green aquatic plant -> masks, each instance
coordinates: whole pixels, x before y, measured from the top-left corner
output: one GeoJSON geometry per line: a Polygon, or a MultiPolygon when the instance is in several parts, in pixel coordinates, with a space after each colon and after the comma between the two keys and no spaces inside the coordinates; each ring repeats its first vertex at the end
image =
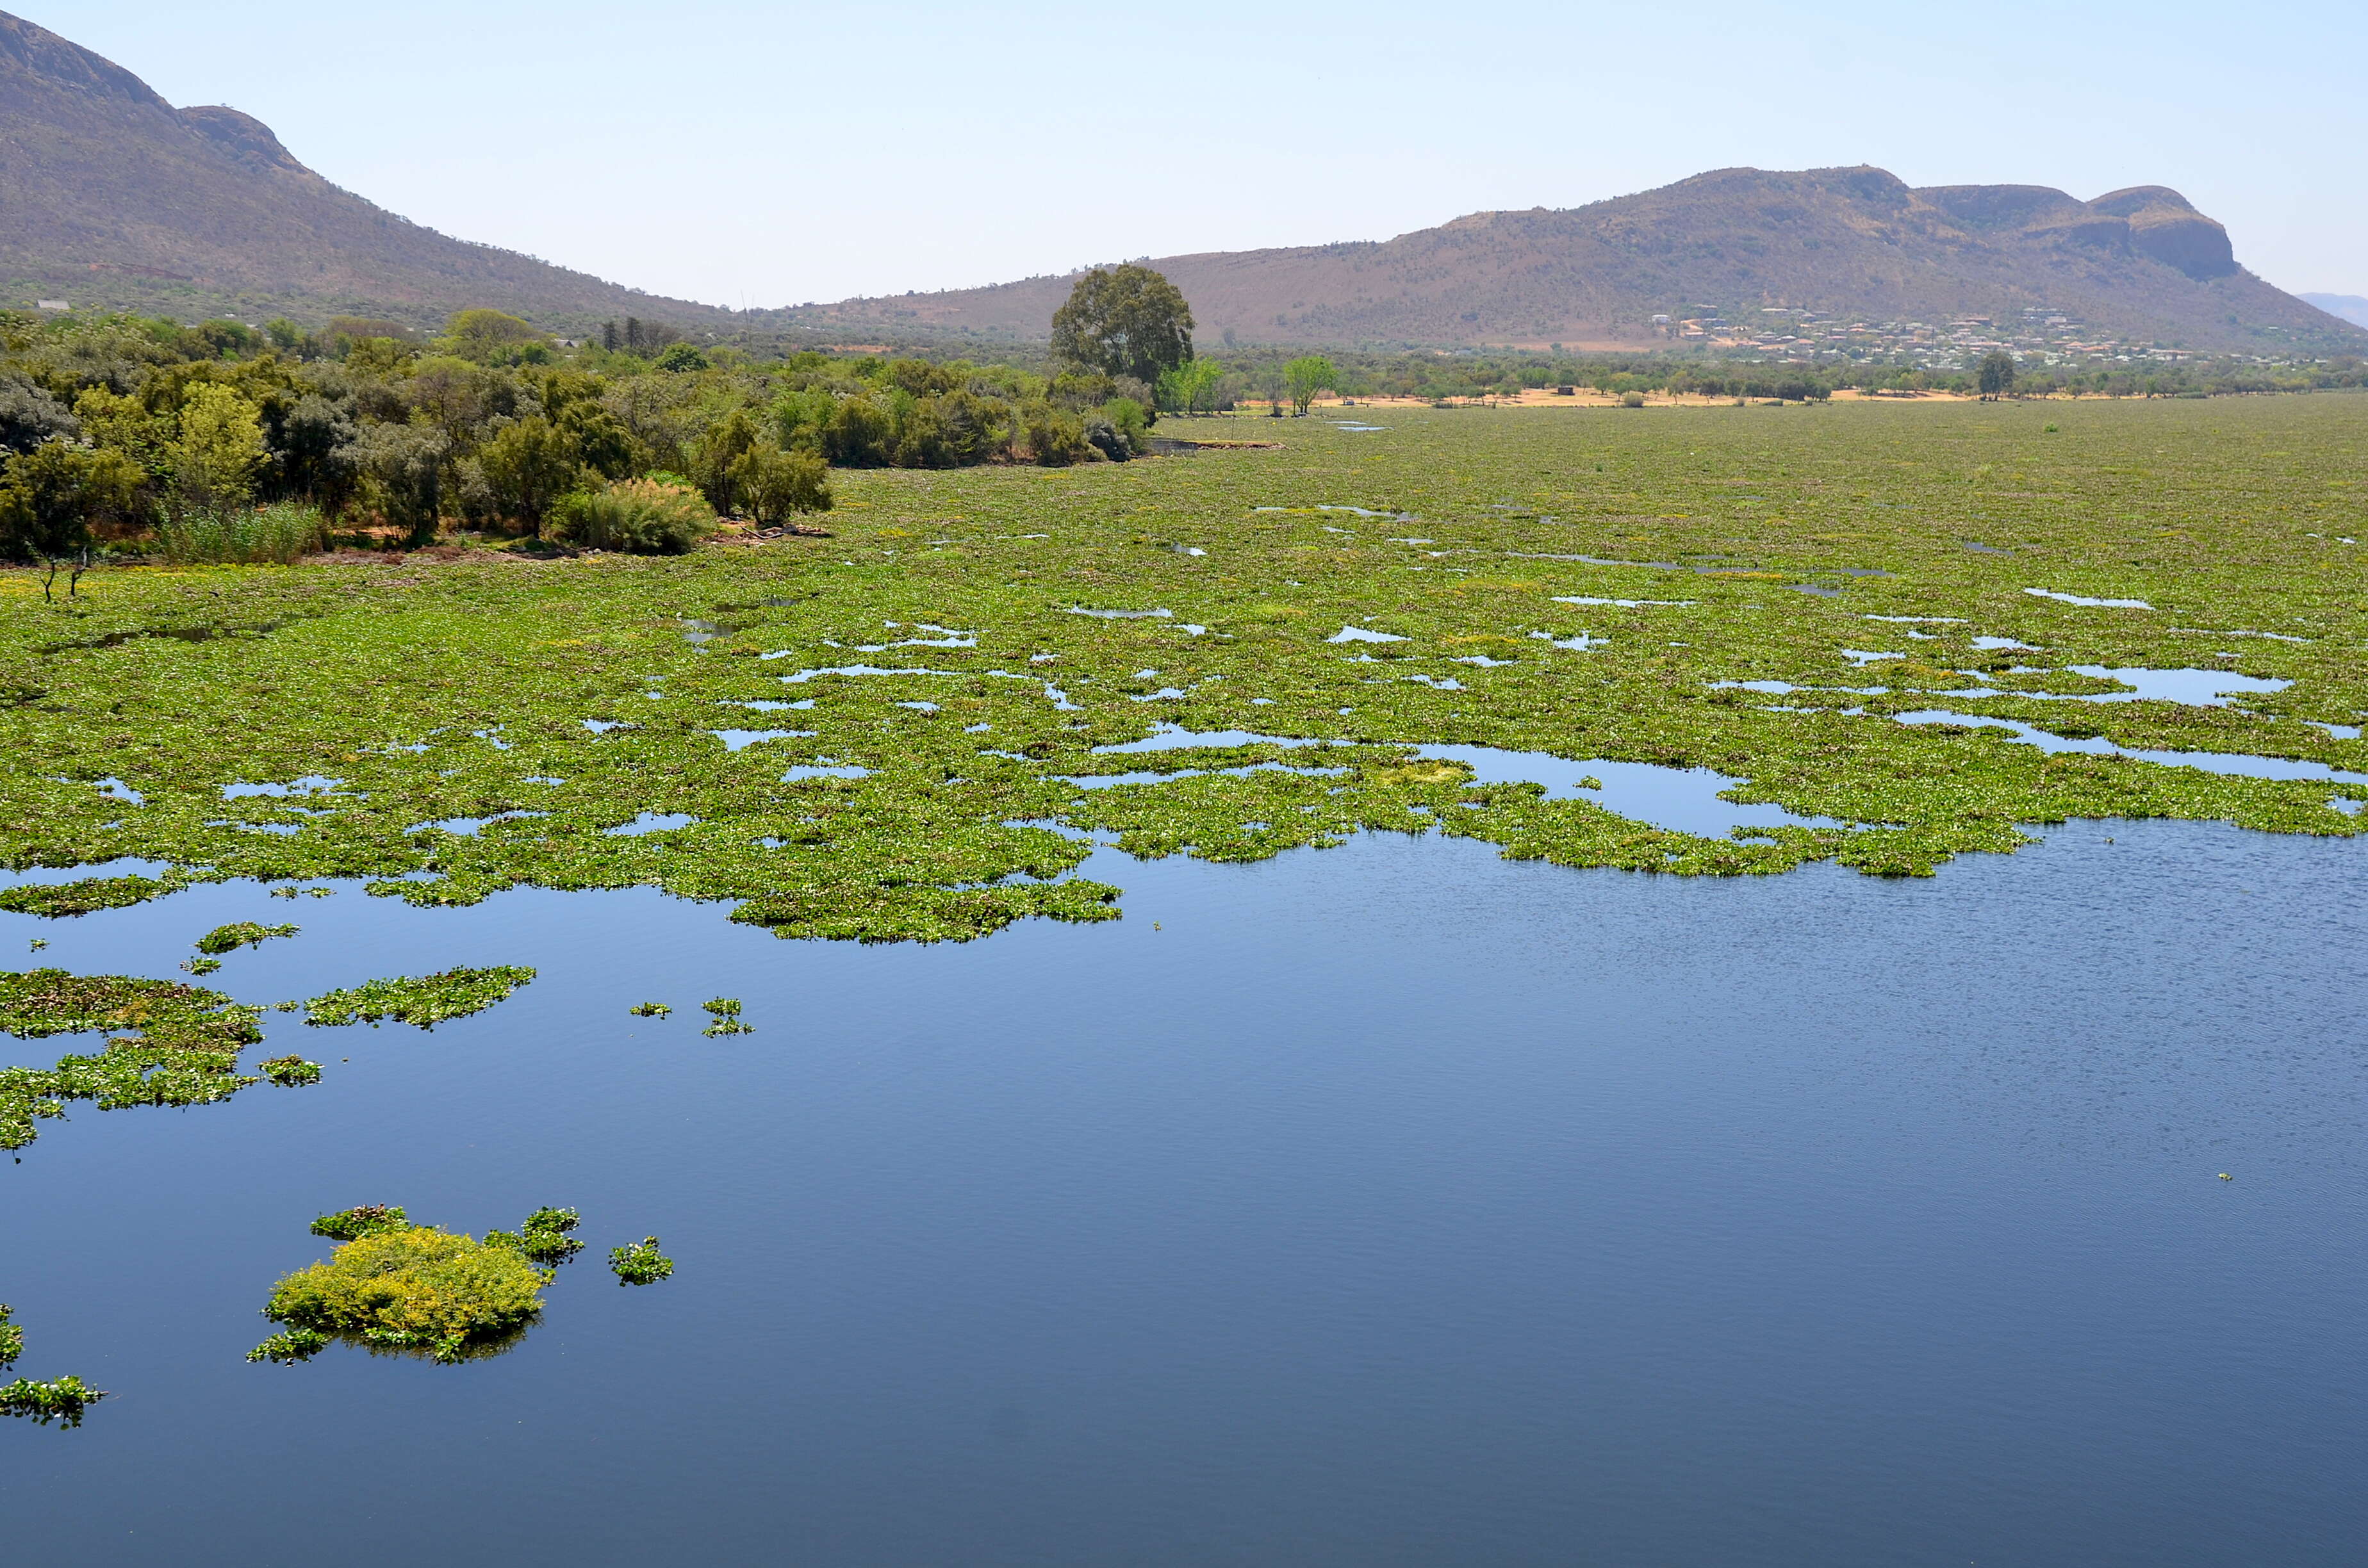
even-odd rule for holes
{"type": "Polygon", "coordinates": [[[484,1239],[487,1244],[507,1246],[534,1262],[552,1267],[565,1263],[584,1248],[584,1244],[569,1235],[581,1219],[576,1210],[548,1208],[535,1210],[522,1223],[518,1233],[489,1232],[484,1239]]]}
{"type": "Polygon", "coordinates": [[[706,1036],[723,1036],[756,1032],[740,1018],[742,1005],[738,999],[714,998],[702,1005],[710,1018],[709,1026],[701,1031],[706,1036]]]}
{"type": "Polygon", "coordinates": [[[179,890],[188,883],[182,879],[133,876],[89,879],[60,884],[27,884],[0,891],[0,909],[53,918],[76,916],[105,909],[129,907],[179,890]]]}
{"type": "Polygon", "coordinates": [[[408,1226],[366,1233],[336,1248],[330,1259],[283,1278],[273,1290],[263,1314],[290,1328],[350,1335],[381,1348],[428,1351],[438,1361],[459,1361],[472,1345],[494,1341],[530,1322],[541,1308],[541,1291],[552,1277],[512,1248],[425,1226],[408,1226]]]}
{"type": "MultiPolygon", "coordinates": [[[[288,884],[341,877],[422,906],[470,906],[509,888],[661,889],[792,938],[966,941],[1025,918],[1114,919],[1117,888],[1074,875],[1097,836],[1132,854],[1247,862],[1367,832],[1451,833],[1556,864],[1685,875],[1766,875],[1824,859],[1875,875],[1926,875],[1959,854],[2013,851],[2066,817],[2157,816],[2339,837],[2368,829],[2359,781],[2221,773],[2233,755],[2368,774],[2368,585],[2354,492],[2335,483],[2368,437],[2368,398],[2079,403],[2079,440],[2044,435],[2039,405],[1840,403],[1811,409],[1392,410],[1379,433],[1292,421],[1285,445],[1064,469],[840,470],[832,538],[518,564],[478,551],[450,562],[113,573],[70,620],[27,592],[0,625],[0,865],[66,867],[143,857],[169,871],[0,890],[0,908],[52,915],[118,907],[230,877],[288,884]],[[1439,744],[1552,754],[1616,783],[1610,764],[1713,768],[1736,780],[1725,798],[1799,813],[1767,834],[1674,834],[1589,799],[1486,783],[1421,755],[1439,744]],[[2206,668],[2286,685],[2221,702],[2169,702],[2081,670],[2206,668]],[[303,799],[222,795],[223,784],[320,775],[340,785],[303,799]],[[1181,731],[1250,738],[1242,745],[1119,752],[1181,731]],[[2128,755],[2045,750],[2016,737],[2079,731],[2128,755]],[[648,813],[683,821],[662,833],[612,833],[648,813]],[[742,745],[727,733],[761,722],[792,732],[742,745]]],[[[1227,421],[1175,419],[1160,434],[1227,439],[1227,421]]]]}
{"type": "Polygon", "coordinates": [[[484,969],[458,968],[427,976],[372,980],[358,987],[329,992],[306,1002],[308,1026],[335,1027],[389,1019],[429,1029],[438,1023],[472,1015],[504,999],[534,979],[536,971],[525,966],[497,966],[484,969]]]}
{"type": "Polygon", "coordinates": [[[258,1070],[276,1085],[288,1087],[310,1085],[320,1082],[323,1069],[320,1064],[292,1054],[264,1060],[258,1063],[258,1070]]]}
{"type": "Polygon", "coordinates": [[[342,1241],[349,1241],[385,1232],[410,1228],[404,1209],[398,1206],[365,1205],[317,1217],[310,1226],[310,1233],[342,1241]]]}
{"type": "Polygon", "coordinates": [[[219,955],[230,952],[238,948],[256,946],[268,939],[294,937],[300,928],[292,924],[267,926],[252,922],[239,922],[218,927],[199,938],[194,945],[199,952],[210,955],[219,955]]]}
{"type": "MultiPolygon", "coordinates": [[[[79,1426],[85,1406],[107,1397],[106,1392],[88,1387],[78,1377],[67,1376],[43,1382],[21,1378],[0,1387],[0,1415],[28,1418],[40,1425],[60,1422],[68,1426],[79,1426]]],[[[0,1303],[0,1370],[9,1369],[23,1352],[25,1338],[22,1327],[13,1323],[10,1307],[0,1303]]]]}
{"type": "Polygon", "coordinates": [[[668,1017],[672,1010],[668,1005],[657,1003],[643,1003],[628,1009],[631,1015],[636,1017],[661,1018],[668,1017]]]}
{"type": "Polygon", "coordinates": [[[261,1040],[258,1008],[240,1006],[218,993],[170,982],[121,976],[78,976],[56,968],[21,972],[0,971],[0,1031],[20,1039],[112,1030],[101,1051],[65,1056],[52,1068],[0,1067],[0,1148],[15,1150],[33,1142],[39,1119],[63,1117],[67,1101],[87,1098],[104,1111],[140,1106],[190,1106],[221,1100],[258,1081],[235,1071],[240,1051],[261,1040]]]}
{"type": "Polygon", "coordinates": [[[327,1346],[330,1337],[321,1330],[308,1327],[297,1327],[273,1334],[247,1353],[246,1359],[251,1362],[269,1361],[275,1364],[292,1365],[308,1360],[327,1346]]]}
{"type": "Polygon", "coordinates": [[[660,1239],[654,1235],[638,1242],[610,1249],[609,1267],[619,1278],[620,1285],[646,1285],[670,1277],[674,1267],[673,1260],[658,1252],[660,1239]]]}
{"type": "Polygon", "coordinates": [[[185,971],[197,976],[203,976],[218,971],[223,966],[219,959],[209,957],[199,957],[185,960],[179,967],[185,971]]]}
{"type": "Polygon", "coordinates": [[[28,1418],[41,1426],[54,1422],[68,1427],[79,1426],[87,1407],[108,1397],[108,1392],[93,1388],[75,1376],[69,1375],[42,1382],[21,1378],[0,1387],[0,1415],[28,1418]]]}

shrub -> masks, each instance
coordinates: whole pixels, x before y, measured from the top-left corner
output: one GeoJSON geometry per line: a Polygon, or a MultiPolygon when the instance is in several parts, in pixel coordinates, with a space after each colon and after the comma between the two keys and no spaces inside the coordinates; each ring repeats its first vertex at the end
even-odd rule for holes
{"type": "Polygon", "coordinates": [[[1644,393],[1638,391],[1632,390],[1622,393],[1620,399],[1621,406],[1627,408],[1640,408],[1645,406],[1645,401],[1644,393]]]}
{"type": "Polygon", "coordinates": [[[1150,418],[1149,412],[1135,399],[1121,396],[1110,400],[1101,406],[1100,415],[1124,440],[1131,455],[1138,455],[1145,449],[1150,418]]]}
{"type": "Polygon", "coordinates": [[[0,554],[21,560],[52,560],[74,553],[91,543],[90,523],[104,519],[135,520],[145,509],[141,496],[145,477],[136,464],[120,453],[108,450],[85,450],[57,438],[7,460],[0,475],[0,554]]]}
{"type": "Polygon", "coordinates": [[[1108,461],[1127,461],[1133,454],[1124,437],[1107,418],[1099,414],[1085,415],[1082,421],[1083,435],[1087,445],[1108,461]]]}
{"type": "Polygon", "coordinates": [[[704,497],[691,485],[652,479],[615,482],[599,491],[579,492],[564,498],[553,512],[552,537],[586,548],[644,554],[682,553],[713,531],[716,517],[704,497]]]}
{"type": "Polygon", "coordinates": [[[241,506],[253,495],[256,474],[269,455],[258,405],[227,385],[203,381],[190,386],[183,398],[178,435],[166,453],[184,509],[227,510],[241,506]]]}
{"type": "Polygon", "coordinates": [[[1083,423],[1076,415],[1057,410],[1046,403],[1030,403],[1024,415],[1027,444],[1037,465],[1050,467],[1066,466],[1086,458],[1095,449],[1088,444],[1083,423]]]}
{"type": "Polygon", "coordinates": [[[159,550],[168,562],[177,564],[216,563],[289,564],[322,547],[324,522],[317,507],[286,501],[252,509],[191,511],[160,524],[157,532],[159,550]]]}
{"type": "Polygon", "coordinates": [[[331,1259],[286,1277],[274,1288],[264,1315],[291,1327],[353,1334],[384,1348],[429,1348],[439,1361],[458,1360],[470,1342],[495,1338],[529,1322],[541,1308],[540,1291],[550,1277],[515,1250],[425,1225],[365,1235],[337,1247],[331,1259]]]}
{"type": "Polygon", "coordinates": [[[803,450],[784,451],[768,443],[748,448],[732,465],[734,488],[739,499],[759,523],[775,524],[786,521],[793,513],[829,510],[834,504],[826,467],[819,454],[803,450]]]}
{"type": "Polygon", "coordinates": [[[476,460],[501,516],[525,527],[529,533],[538,535],[553,505],[575,486],[583,469],[574,437],[538,415],[508,425],[480,449],[476,460]]]}

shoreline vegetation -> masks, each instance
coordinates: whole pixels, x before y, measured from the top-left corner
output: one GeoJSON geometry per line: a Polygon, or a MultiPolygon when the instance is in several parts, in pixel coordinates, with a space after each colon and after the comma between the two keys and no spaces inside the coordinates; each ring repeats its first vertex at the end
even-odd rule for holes
{"type": "MultiPolygon", "coordinates": [[[[1483,837],[1514,858],[1691,875],[1773,874],[1813,860],[1910,877],[2069,816],[2169,815],[2342,836],[2368,823],[2358,471],[2368,399],[2121,397],[2117,370],[2051,381],[1993,351],[1962,396],[1837,398],[1833,384],[1765,367],[1611,371],[1524,392],[1543,364],[1499,379],[1513,405],[1485,418],[1424,387],[1398,403],[1374,364],[1304,353],[1252,370],[1272,418],[1223,418],[1235,372],[1193,352],[1190,307],[1159,274],[1132,264],[1086,275],[1053,321],[1056,370],[800,354],[767,363],[635,322],[571,345],[495,311],[462,312],[433,343],[360,321],[322,334],[134,322],[0,324],[0,524],[38,569],[0,578],[0,866],[149,866],[0,890],[0,908],[57,918],[145,902],[202,881],[346,879],[424,906],[469,905],[511,887],[659,887],[791,937],[966,940],[1020,918],[1114,919],[1118,889],[1071,876],[1097,838],[1134,855],[1251,860],[1371,830],[1483,837]],[[1593,774],[1556,795],[1537,767],[1594,762],[1715,772],[1724,801],[1784,807],[1775,824],[1706,836],[1619,812],[1593,774]],[[126,568],[105,547],[278,509],[268,541],[126,568]],[[1543,414],[1594,398],[1593,418],[1543,414]]],[[[354,994],[357,1017],[407,1004],[354,994]]]]}

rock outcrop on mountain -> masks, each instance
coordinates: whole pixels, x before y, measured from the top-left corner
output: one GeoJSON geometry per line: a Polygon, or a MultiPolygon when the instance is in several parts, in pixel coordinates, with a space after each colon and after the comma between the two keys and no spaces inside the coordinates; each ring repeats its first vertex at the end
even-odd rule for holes
{"type": "MultiPolygon", "coordinates": [[[[2273,356],[2368,349],[2360,329],[2270,285],[2239,266],[2225,229],[2166,187],[2135,187],[2088,200],[2036,185],[1910,187],[1887,171],[1866,166],[1792,172],[1728,169],[1577,209],[1480,212],[1393,240],[1150,258],[1190,300],[1201,332],[1257,342],[1648,346],[1668,335],[1653,318],[1736,314],[1780,305],[1881,322],[2017,319],[2031,306],[2064,313],[2098,335],[2204,350],[2273,356]]],[[[794,320],[848,330],[870,326],[1038,334],[1071,283],[1062,276],[936,294],[849,301],[791,312],[794,320]]]]}

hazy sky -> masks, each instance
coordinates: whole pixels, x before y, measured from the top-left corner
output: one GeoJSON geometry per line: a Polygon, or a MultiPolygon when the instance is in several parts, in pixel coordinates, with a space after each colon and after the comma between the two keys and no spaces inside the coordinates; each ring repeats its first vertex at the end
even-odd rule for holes
{"type": "Polygon", "coordinates": [[[226,102],[269,122],[294,154],[331,179],[414,220],[669,295],[759,306],[990,282],[1126,256],[1385,237],[1479,209],[1578,205],[1721,167],[1879,164],[1914,184],[2032,183],[2089,196],[2133,184],[2171,185],[2230,228],[2239,259],[2283,288],[2368,294],[2368,100],[2360,82],[2368,5],[2351,4],[1823,4],[1491,1],[1151,7],[1008,0],[1001,5],[440,0],[364,6],[322,0],[14,0],[35,20],[131,68],[176,105],[226,102]]]}

